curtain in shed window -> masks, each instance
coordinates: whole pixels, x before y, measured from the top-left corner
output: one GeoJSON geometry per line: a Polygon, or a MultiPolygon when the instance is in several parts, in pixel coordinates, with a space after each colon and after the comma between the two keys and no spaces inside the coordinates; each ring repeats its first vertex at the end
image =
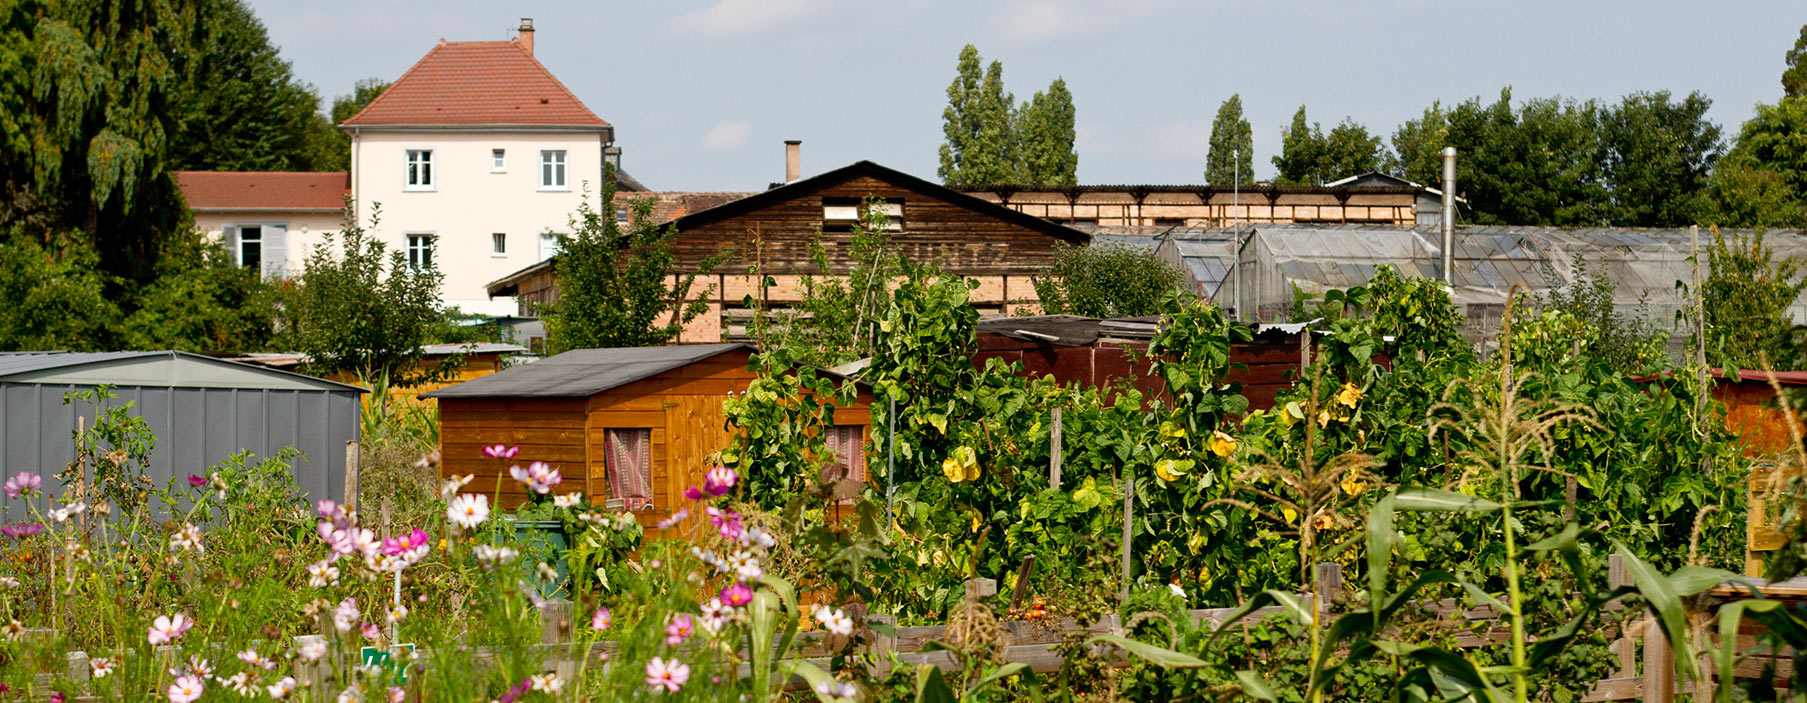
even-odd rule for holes
{"type": "Polygon", "coordinates": [[[836,462],[842,466],[845,478],[864,483],[866,479],[866,462],[864,452],[862,433],[862,426],[854,425],[840,425],[830,428],[827,439],[828,449],[834,454],[836,462]]]}
{"type": "Polygon", "coordinates": [[[621,499],[625,510],[645,510],[653,507],[651,484],[652,480],[650,453],[650,428],[605,429],[606,470],[608,475],[610,498],[621,499]]]}

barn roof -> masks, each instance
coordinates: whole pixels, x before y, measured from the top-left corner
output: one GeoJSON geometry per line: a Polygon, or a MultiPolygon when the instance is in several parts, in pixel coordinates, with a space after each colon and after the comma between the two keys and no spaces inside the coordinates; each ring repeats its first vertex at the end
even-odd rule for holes
{"type": "Polygon", "coordinates": [[[583,398],[737,350],[755,351],[751,345],[740,343],[572,350],[528,364],[514,367],[422,395],[427,398],[555,397],[583,398]]]}
{"type": "Polygon", "coordinates": [[[225,360],[179,351],[68,352],[61,351],[0,353],[0,383],[93,385],[108,384],[123,386],[213,388],[238,388],[280,390],[364,391],[355,386],[256,365],[225,360]]]}

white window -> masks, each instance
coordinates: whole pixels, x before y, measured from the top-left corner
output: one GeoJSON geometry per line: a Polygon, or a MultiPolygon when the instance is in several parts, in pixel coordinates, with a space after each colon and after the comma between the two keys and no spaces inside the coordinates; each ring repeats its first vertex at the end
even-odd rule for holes
{"type": "Polygon", "coordinates": [[[566,150],[541,150],[541,178],[540,189],[545,190],[568,190],[566,175],[566,150]]]}
{"type": "Polygon", "coordinates": [[[261,272],[263,264],[263,247],[262,226],[239,226],[235,251],[236,257],[240,266],[250,268],[261,272]]]}
{"type": "Polygon", "coordinates": [[[408,265],[415,270],[421,270],[433,268],[435,264],[434,260],[436,236],[431,234],[408,234],[407,239],[407,245],[408,265]]]}
{"type": "Polygon", "coordinates": [[[433,152],[429,150],[407,150],[407,173],[406,190],[432,190],[434,186],[433,175],[433,152]]]}
{"type": "Polygon", "coordinates": [[[560,249],[559,245],[558,234],[553,232],[543,232],[540,237],[540,259],[543,260],[549,259],[558,254],[560,249]]]}
{"type": "Polygon", "coordinates": [[[492,254],[495,256],[502,256],[506,255],[506,240],[507,238],[505,233],[493,233],[492,236],[493,249],[492,254]]]}
{"type": "Polygon", "coordinates": [[[891,199],[872,203],[869,209],[865,201],[855,198],[823,198],[823,220],[822,229],[826,232],[849,232],[860,223],[862,215],[871,214],[882,214],[885,218],[884,230],[889,231],[902,231],[904,208],[904,201],[900,199],[891,199]]]}
{"type": "Polygon", "coordinates": [[[505,149],[492,149],[492,173],[500,173],[505,171],[505,149]]]}

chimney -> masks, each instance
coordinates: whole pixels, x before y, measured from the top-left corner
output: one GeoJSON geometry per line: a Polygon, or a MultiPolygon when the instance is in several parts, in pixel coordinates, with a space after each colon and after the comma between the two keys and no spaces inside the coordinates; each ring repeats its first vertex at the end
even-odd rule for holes
{"type": "Polygon", "coordinates": [[[785,183],[795,182],[800,179],[800,148],[801,140],[785,140],[786,152],[785,183]]]}
{"type": "Polygon", "coordinates": [[[518,29],[518,42],[530,56],[533,54],[534,46],[534,28],[531,18],[521,18],[520,25],[518,29]]]}
{"type": "Polygon", "coordinates": [[[1442,265],[1444,281],[1453,288],[1453,262],[1454,228],[1456,213],[1455,200],[1456,160],[1457,152],[1454,147],[1446,147],[1443,151],[1443,171],[1441,223],[1442,247],[1442,265]]]}

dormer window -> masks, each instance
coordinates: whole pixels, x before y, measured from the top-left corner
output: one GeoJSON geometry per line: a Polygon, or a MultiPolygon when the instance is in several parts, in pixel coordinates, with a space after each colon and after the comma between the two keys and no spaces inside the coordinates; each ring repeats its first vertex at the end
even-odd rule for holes
{"type": "Polygon", "coordinates": [[[430,190],[434,189],[433,172],[433,150],[407,150],[407,171],[406,190],[430,190]]]}

